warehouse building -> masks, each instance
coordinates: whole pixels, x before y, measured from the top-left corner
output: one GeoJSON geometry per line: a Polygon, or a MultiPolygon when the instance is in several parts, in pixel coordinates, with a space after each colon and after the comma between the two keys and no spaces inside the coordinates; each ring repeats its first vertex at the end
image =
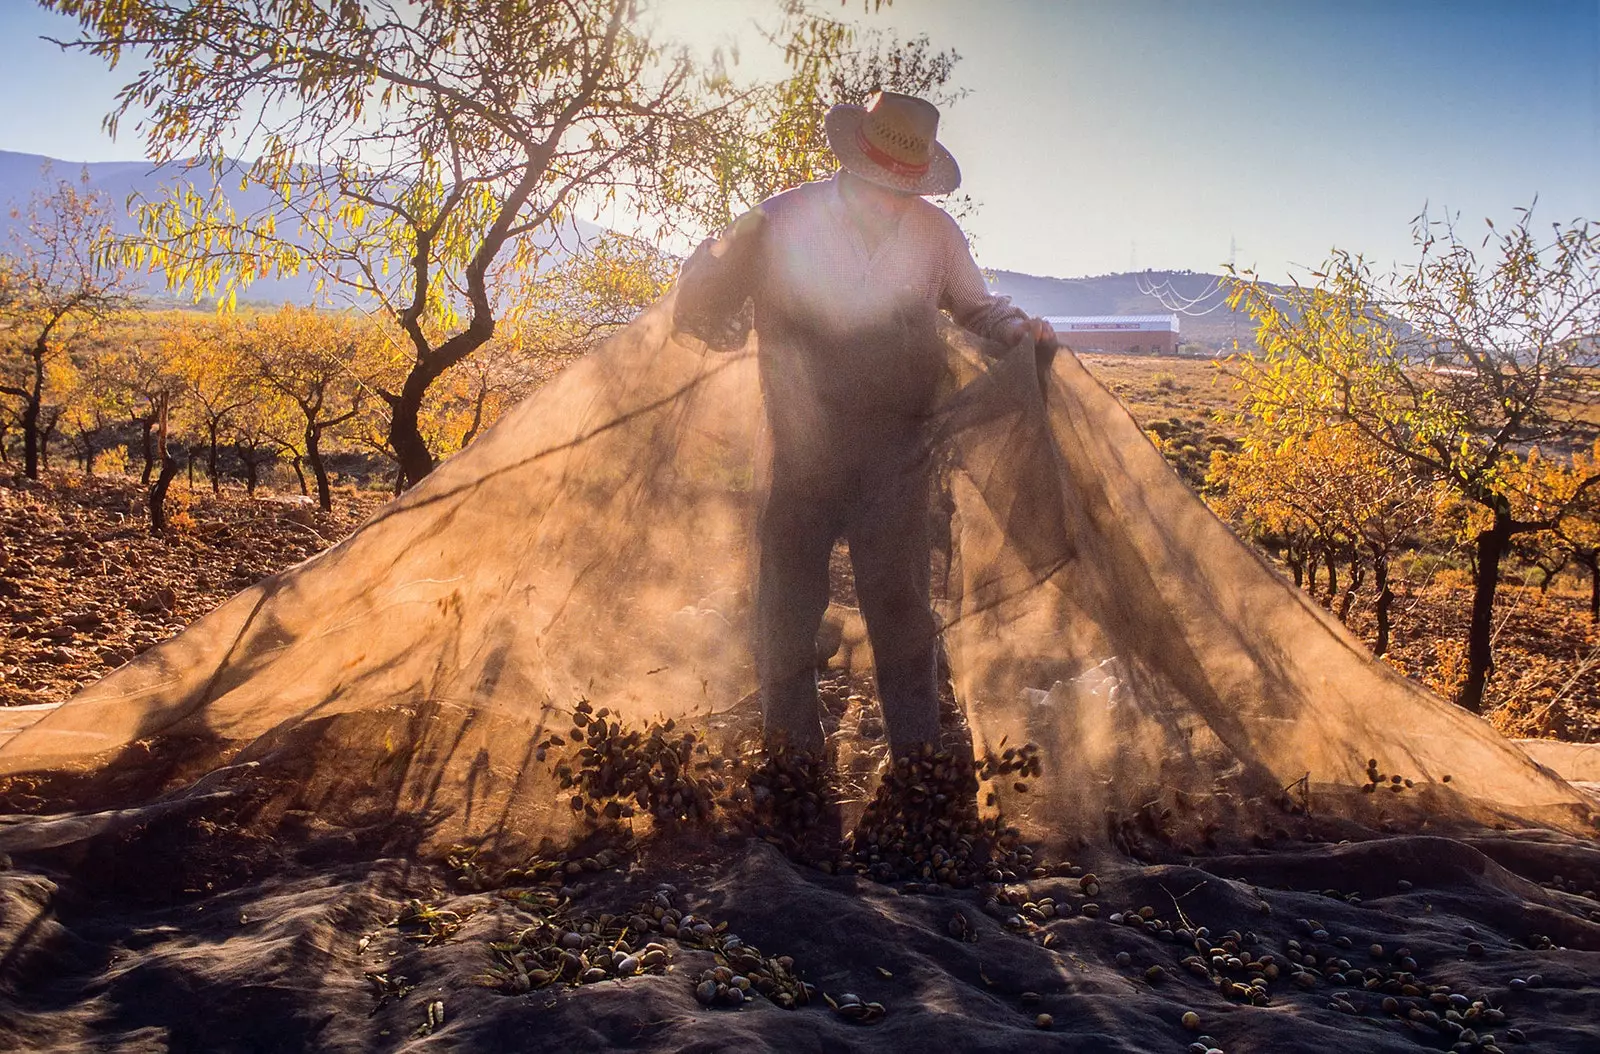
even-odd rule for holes
{"type": "Polygon", "coordinates": [[[1079,352],[1095,352],[1156,355],[1176,355],[1179,347],[1179,323],[1177,314],[1158,315],[1080,316],[1047,317],[1061,344],[1079,352]]]}

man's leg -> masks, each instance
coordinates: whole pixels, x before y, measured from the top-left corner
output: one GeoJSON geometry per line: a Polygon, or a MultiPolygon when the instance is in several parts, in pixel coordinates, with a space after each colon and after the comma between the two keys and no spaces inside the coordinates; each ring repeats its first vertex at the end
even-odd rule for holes
{"type": "Polygon", "coordinates": [[[827,607],[829,592],[829,558],[837,531],[837,503],[820,487],[807,487],[783,478],[775,468],[774,486],[761,518],[757,599],[758,662],[765,733],[768,743],[786,742],[790,747],[820,755],[824,745],[816,680],[816,636],[827,607]]]}
{"type": "Polygon", "coordinates": [[[929,481],[924,464],[901,460],[901,470],[869,490],[848,533],[857,592],[874,654],[879,693],[891,750],[896,757],[923,743],[937,744],[939,734],[935,623],[930,607],[929,481]]]}

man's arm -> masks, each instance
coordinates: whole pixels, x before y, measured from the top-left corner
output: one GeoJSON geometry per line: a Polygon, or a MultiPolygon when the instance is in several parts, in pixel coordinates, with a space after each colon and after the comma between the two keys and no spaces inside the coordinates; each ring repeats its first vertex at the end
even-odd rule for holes
{"type": "Polygon", "coordinates": [[[946,274],[941,307],[949,311],[956,322],[964,328],[978,335],[1011,347],[1030,335],[1033,339],[1046,366],[1059,346],[1052,326],[1043,319],[1031,318],[1007,298],[990,292],[959,228],[950,221],[951,236],[947,248],[946,274]]]}
{"type": "Polygon", "coordinates": [[[767,217],[757,208],[743,215],[718,238],[706,239],[685,262],[680,272],[674,309],[674,329],[697,337],[715,348],[742,345],[745,328],[742,324],[745,302],[755,292],[755,280],[767,217]]]}

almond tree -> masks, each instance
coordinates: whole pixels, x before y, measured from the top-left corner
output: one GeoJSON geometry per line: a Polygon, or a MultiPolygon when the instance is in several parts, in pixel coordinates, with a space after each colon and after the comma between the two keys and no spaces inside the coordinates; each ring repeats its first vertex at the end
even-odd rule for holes
{"type": "Polygon", "coordinates": [[[126,406],[123,393],[115,382],[116,378],[107,368],[112,357],[111,346],[121,334],[118,327],[99,335],[82,368],[78,369],[70,390],[64,391],[60,403],[62,410],[60,421],[67,441],[74,445],[85,475],[92,476],[97,457],[114,442],[117,435],[125,428],[126,406]]]}
{"type": "Polygon", "coordinates": [[[375,335],[373,327],[354,315],[287,306],[274,313],[259,315],[237,323],[232,339],[240,359],[249,364],[254,385],[288,402],[299,430],[297,455],[302,456],[314,475],[319,505],[325,512],[332,509],[331,486],[324,456],[324,443],[330,434],[361,413],[365,373],[372,357],[375,335]]]}
{"type": "Polygon", "coordinates": [[[644,195],[658,182],[675,151],[704,134],[703,119],[725,103],[709,97],[687,54],[654,43],[634,22],[636,0],[437,0],[327,4],[268,0],[45,0],[45,6],[78,19],[82,35],[65,46],[89,50],[114,67],[127,58],[135,69],[107,123],[112,132],[132,114],[152,159],[203,158],[207,178],[139,209],[143,243],[130,249],[131,259],[164,269],[171,283],[201,293],[218,291],[227,304],[256,277],[313,272],[325,286],[380,305],[410,343],[410,363],[398,387],[378,391],[390,408],[387,436],[407,486],[428,475],[436,461],[417,424],[433,382],[488,341],[496,325],[495,276],[503,267],[530,268],[583,195],[644,195]],[[257,157],[248,166],[231,163],[224,150],[257,157]]]}
{"type": "Polygon", "coordinates": [[[207,451],[207,470],[213,494],[220,494],[220,449],[233,416],[250,404],[257,396],[252,383],[255,379],[230,344],[228,329],[222,321],[214,318],[197,318],[188,322],[187,340],[183,342],[181,355],[176,364],[188,415],[207,451]]]}
{"type": "MultiPolygon", "coordinates": [[[[772,83],[754,86],[739,106],[723,108],[707,115],[713,132],[684,142],[678,165],[665,174],[660,199],[670,216],[686,216],[707,229],[721,229],[743,212],[780,191],[831,175],[839,165],[827,142],[823,118],[834,104],[864,105],[874,93],[884,90],[919,96],[946,108],[966,93],[951,83],[958,53],[935,48],[925,34],[904,41],[892,33],[843,20],[805,0],[777,0],[777,21],[765,37],[783,50],[788,75],[772,83]]],[[[975,208],[967,195],[955,195],[940,203],[959,220],[975,208]]],[[[866,0],[862,9],[874,12],[887,5],[885,0],[866,0]]]]}
{"type": "Polygon", "coordinates": [[[147,313],[127,319],[97,358],[94,372],[105,395],[119,407],[127,423],[139,432],[142,462],[141,485],[151,485],[157,458],[157,433],[161,403],[172,396],[181,384],[174,368],[176,329],[184,324],[187,312],[166,312],[157,314],[147,313]]]}
{"type": "Polygon", "coordinates": [[[290,412],[286,401],[276,393],[258,386],[253,393],[253,398],[233,416],[229,431],[231,450],[242,468],[247,495],[254,497],[264,471],[277,462],[285,446],[277,437],[290,412]]]}
{"type": "Polygon", "coordinates": [[[1328,584],[1322,606],[1329,607],[1337,587],[1336,554],[1349,543],[1342,521],[1314,474],[1298,471],[1307,464],[1303,444],[1251,434],[1234,453],[1214,451],[1206,481],[1207,500],[1219,515],[1239,525],[1258,545],[1281,550],[1297,584],[1316,596],[1319,563],[1326,568],[1328,584]]]}
{"type": "MultiPolygon", "coordinates": [[[[1560,543],[1589,573],[1591,587],[1589,607],[1592,622],[1600,624],[1600,495],[1592,489],[1585,492],[1562,519],[1557,530],[1560,543]]],[[[1575,452],[1567,469],[1577,482],[1586,479],[1600,470],[1600,438],[1588,449],[1575,452]]]]}
{"type": "Polygon", "coordinates": [[[1221,515],[1280,537],[1298,539],[1300,550],[1313,549],[1326,563],[1329,583],[1323,606],[1330,606],[1338,592],[1336,558],[1341,551],[1349,554],[1349,581],[1339,601],[1338,616],[1344,622],[1369,565],[1374,575],[1376,632],[1373,654],[1383,655],[1389,647],[1394,595],[1390,580],[1390,558],[1430,521],[1437,497],[1400,457],[1370,443],[1346,425],[1300,435],[1280,436],[1259,420],[1254,422],[1235,453],[1215,452],[1207,480],[1209,500],[1221,515]]]}
{"type": "Polygon", "coordinates": [[[157,317],[141,337],[127,342],[126,353],[118,365],[136,403],[143,401],[150,426],[145,433],[147,454],[143,482],[148,486],[147,503],[152,535],[163,536],[166,530],[165,499],[180,466],[170,450],[184,386],[179,365],[188,354],[203,320],[188,312],[168,312],[157,317]]]}
{"type": "Polygon", "coordinates": [[[0,298],[0,394],[17,400],[24,447],[24,474],[37,480],[48,439],[60,417],[61,407],[45,403],[50,380],[72,373],[68,352],[124,303],[122,269],[103,260],[101,250],[110,234],[109,206],[86,188],[63,179],[33,194],[26,206],[10,211],[16,226],[3,267],[5,292],[0,298]]]}
{"type": "Polygon", "coordinates": [[[1475,582],[1467,642],[1468,672],[1457,702],[1472,712],[1480,712],[1492,664],[1492,611],[1503,559],[1515,535],[1556,528],[1600,480],[1597,470],[1554,493],[1528,492],[1538,481],[1516,470],[1523,452],[1536,445],[1568,446],[1589,433],[1600,388],[1600,233],[1581,220],[1537,232],[1528,209],[1506,231],[1492,227],[1478,248],[1461,239],[1453,223],[1432,223],[1420,216],[1414,232],[1421,257],[1411,269],[1380,280],[1361,257],[1338,252],[1311,285],[1284,292],[1247,278],[1235,281],[1229,303],[1247,308],[1257,323],[1260,354],[1243,359],[1252,415],[1304,434],[1340,423],[1405,461],[1420,475],[1449,489],[1477,510],[1472,540],[1475,582]]]}

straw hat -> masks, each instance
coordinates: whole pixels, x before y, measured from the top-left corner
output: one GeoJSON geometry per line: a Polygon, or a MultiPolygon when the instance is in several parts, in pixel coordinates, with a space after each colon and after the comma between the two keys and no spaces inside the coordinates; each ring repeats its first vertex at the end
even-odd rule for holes
{"type": "Polygon", "coordinates": [[[891,92],[879,92],[866,107],[842,104],[834,106],[825,117],[825,129],[830,146],[845,169],[875,184],[920,195],[937,195],[951,192],[960,185],[960,169],[951,154],[935,140],[940,112],[933,104],[915,97],[891,92]]]}

